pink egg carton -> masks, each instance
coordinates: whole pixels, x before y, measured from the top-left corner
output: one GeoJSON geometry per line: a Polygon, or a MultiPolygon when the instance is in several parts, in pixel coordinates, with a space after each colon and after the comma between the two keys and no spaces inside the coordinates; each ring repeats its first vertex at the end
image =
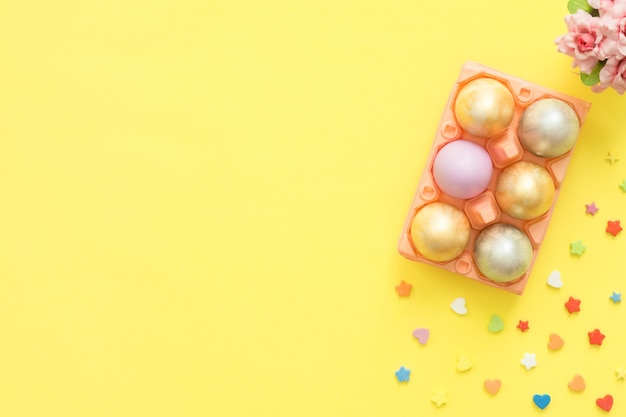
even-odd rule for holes
{"type": "Polygon", "coordinates": [[[450,95],[432,145],[427,164],[422,174],[400,237],[398,248],[401,255],[411,260],[426,263],[467,277],[497,288],[522,295],[546,232],[574,147],[563,155],[553,158],[543,158],[526,151],[518,139],[517,128],[523,110],[538,99],[547,98],[556,98],[568,103],[575,111],[579,119],[581,127],[590,108],[591,103],[528,82],[473,62],[469,62],[464,64],[450,95]],[[515,101],[515,112],[511,123],[503,133],[491,138],[476,137],[464,131],[456,120],[453,108],[457,94],[464,85],[476,79],[484,77],[494,79],[503,83],[511,92],[515,101]],[[435,262],[424,257],[417,251],[410,237],[412,221],[417,211],[425,205],[434,202],[441,202],[450,204],[464,211],[470,223],[471,229],[469,242],[463,252],[456,258],[448,262],[435,262]],[[493,164],[493,173],[487,189],[476,197],[466,200],[454,198],[442,192],[438,187],[433,177],[432,170],[435,157],[441,148],[448,143],[458,139],[464,139],[483,146],[491,157],[493,164]],[[521,277],[509,283],[498,283],[483,276],[476,266],[473,257],[473,247],[475,239],[482,229],[497,222],[514,225],[527,234],[533,247],[533,256],[529,267],[521,277]],[[555,183],[555,192],[552,204],[547,212],[539,217],[529,220],[522,220],[512,217],[501,210],[496,200],[494,190],[499,173],[506,167],[518,161],[529,161],[547,169],[555,183]]]}

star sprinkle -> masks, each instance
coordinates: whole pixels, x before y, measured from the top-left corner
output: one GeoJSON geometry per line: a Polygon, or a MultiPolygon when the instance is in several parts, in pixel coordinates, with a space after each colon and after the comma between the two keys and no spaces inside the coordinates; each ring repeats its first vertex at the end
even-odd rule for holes
{"type": "Polygon", "coordinates": [[[626,192],[626,179],[624,180],[623,180],[621,184],[618,186],[623,190],[621,191],[626,192]]]}
{"type": "Polygon", "coordinates": [[[522,360],[521,359],[521,364],[527,369],[525,370],[529,370],[537,365],[536,359],[536,355],[533,353],[524,353],[524,356],[522,360]]]}
{"type": "Polygon", "coordinates": [[[400,382],[407,382],[409,381],[410,373],[411,371],[403,366],[401,366],[399,370],[395,372],[396,377],[399,383],[400,382]]]}
{"type": "Polygon", "coordinates": [[[586,246],[584,246],[581,240],[579,240],[574,242],[570,243],[570,252],[571,254],[581,256],[586,249],[586,246]]]}
{"type": "Polygon", "coordinates": [[[412,287],[412,285],[407,283],[403,280],[399,285],[395,287],[395,288],[397,292],[400,297],[405,297],[410,295],[412,287]]]}
{"type": "Polygon", "coordinates": [[[597,329],[593,330],[595,331],[589,332],[588,333],[589,339],[589,343],[591,344],[602,345],[603,339],[606,337],[597,329]]]}
{"type": "Polygon", "coordinates": [[[615,370],[616,374],[616,377],[619,381],[620,379],[622,380],[626,379],[626,368],[623,366],[615,370]]]}
{"type": "Polygon", "coordinates": [[[612,234],[613,236],[617,236],[617,234],[623,230],[621,226],[620,227],[620,222],[621,221],[618,220],[614,221],[608,221],[607,224],[606,232],[612,234]]]}
{"type": "Polygon", "coordinates": [[[527,331],[529,328],[528,321],[525,321],[519,320],[519,322],[517,326],[516,327],[520,329],[523,332],[527,331]]]}
{"type": "Polygon", "coordinates": [[[621,293],[612,292],[612,294],[609,298],[614,302],[612,303],[620,303],[621,301],[621,293]]]}
{"type": "Polygon", "coordinates": [[[586,204],[586,213],[588,214],[595,215],[599,209],[596,205],[595,202],[590,203],[592,204],[586,204]]]}
{"type": "Polygon", "coordinates": [[[570,314],[581,311],[580,310],[580,306],[581,300],[576,299],[570,296],[568,300],[565,304],[565,306],[570,314]]]}
{"type": "Polygon", "coordinates": [[[439,407],[447,403],[447,392],[444,390],[434,390],[432,398],[431,396],[431,401],[433,402],[439,407]]]}
{"type": "Polygon", "coordinates": [[[610,151],[608,151],[608,154],[606,158],[605,158],[611,165],[616,162],[619,161],[619,156],[618,158],[617,154],[613,153],[610,151]]]}

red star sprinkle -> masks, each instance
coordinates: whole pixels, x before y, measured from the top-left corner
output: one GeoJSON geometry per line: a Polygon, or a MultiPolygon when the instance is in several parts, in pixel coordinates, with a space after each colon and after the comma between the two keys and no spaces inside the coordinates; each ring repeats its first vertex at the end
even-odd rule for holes
{"type": "Polygon", "coordinates": [[[395,288],[399,296],[403,297],[408,296],[409,296],[412,288],[412,285],[405,282],[406,281],[401,281],[401,283],[397,286],[395,288]]]}
{"type": "Polygon", "coordinates": [[[525,321],[519,320],[519,322],[517,326],[516,327],[520,329],[523,332],[527,331],[529,328],[528,321],[525,321]]]}
{"type": "Polygon", "coordinates": [[[618,233],[622,231],[622,227],[620,225],[620,221],[618,220],[616,221],[608,221],[607,225],[606,232],[611,234],[616,237],[618,233]]]}
{"type": "Polygon", "coordinates": [[[580,306],[581,300],[576,299],[570,296],[568,301],[564,304],[570,314],[575,312],[579,312],[580,310],[580,306]]]}
{"type": "Polygon", "coordinates": [[[588,332],[589,342],[591,344],[602,345],[603,340],[606,336],[602,334],[599,329],[595,329],[594,331],[590,332],[588,332]]]}

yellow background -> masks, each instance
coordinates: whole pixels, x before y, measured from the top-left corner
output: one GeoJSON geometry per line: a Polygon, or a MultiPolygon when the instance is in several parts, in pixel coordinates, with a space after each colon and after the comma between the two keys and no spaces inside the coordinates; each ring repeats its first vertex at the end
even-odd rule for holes
{"type": "Polygon", "coordinates": [[[603,415],[594,399],[611,393],[615,399],[612,415],[626,413],[626,381],[617,380],[615,370],[626,365],[625,305],[611,303],[610,294],[624,291],[624,232],[615,238],[605,232],[606,222],[626,215],[626,197],[618,186],[626,176],[626,98],[611,90],[596,96],[580,83],[568,57],[556,52],[553,39],[565,31],[566,0],[556,1],[273,0],[263,1],[210,0],[4,1],[0,2],[0,415],[5,417],[320,416],[603,415]],[[399,256],[396,243],[444,106],[462,64],[470,60],[592,102],[545,240],[524,295],[519,297],[399,256]],[[545,345],[551,332],[558,332],[567,342],[562,350],[551,353],[545,345]],[[485,329],[493,312],[504,318],[505,330],[496,336],[485,329]],[[547,275],[556,268],[561,271],[565,287],[557,291],[546,286],[547,275]],[[566,384],[578,372],[588,383],[584,393],[571,393],[566,384]],[[469,313],[462,318],[448,308],[455,297],[466,297],[469,313]],[[503,385],[496,397],[483,391],[485,378],[501,378],[503,385]],[[410,334],[417,326],[431,329],[430,341],[422,347],[410,334]],[[602,346],[589,346],[586,333],[598,327],[607,336],[602,346]],[[553,402],[542,412],[532,404],[533,394],[550,393],[553,402]],[[580,314],[568,315],[563,304],[570,295],[582,299],[580,314]],[[519,364],[524,352],[536,352],[538,365],[528,372],[519,364]],[[414,286],[410,298],[399,298],[393,288],[403,279],[414,286]],[[454,367],[461,352],[475,363],[470,371],[460,374],[454,367]],[[393,373],[402,365],[412,369],[410,383],[398,384],[393,373]],[[439,409],[429,400],[436,389],[446,390],[449,402],[439,409]],[[569,254],[569,243],[581,239],[588,249],[581,258],[569,254]],[[585,204],[595,201],[600,209],[595,217],[585,214],[585,204]],[[609,149],[625,158],[612,165],[604,159],[609,149]],[[520,319],[530,321],[526,334],[514,327],[520,319]]]}

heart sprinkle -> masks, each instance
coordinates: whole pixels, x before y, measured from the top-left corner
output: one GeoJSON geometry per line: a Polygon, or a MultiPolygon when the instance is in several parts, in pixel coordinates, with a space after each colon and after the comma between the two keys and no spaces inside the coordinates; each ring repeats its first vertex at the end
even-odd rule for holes
{"type": "Polygon", "coordinates": [[[412,334],[418,341],[421,345],[425,345],[427,342],[429,338],[429,329],[425,328],[416,328],[412,333],[412,334]]]}
{"type": "Polygon", "coordinates": [[[541,409],[545,409],[549,404],[551,400],[551,399],[550,395],[546,394],[538,395],[540,394],[535,394],[533,397],[533,401],[537,407],[541,409]]]}
{"type": "Polygon", "coordinates": [[[605,396],[596,400],[596,405],[603,410],[607,412],[611,410],[613,403],[613,397],[610,395],[605,395],[605,396]]]}
{"type": "Polygon", "coordinates": [[[471,361],[466,355],[460,353],[457,363],[456,367],[458,371],[463,372],[464,372],[470,369],[473,365],[471,361]]]}
{"type": "Polygon", "coordinates": [[[561,288],[563,285],[561,278],[561,274],[559,270],[555,270],[550,273],[550,274],[547,280],[547,284],[551,287],[556,288],[561,288]]]}
{"type": "Polygon", "coordinates": [[[458,297],[460,298],[457,298],[452,302],[450,306],[452,310],[456,313],[460,315],[465,315],[467,312],[466,304],[466,300],[462,297],[458,297]]]}
{"type": "Polygon", "coordinates": [[[485,390],[491,394],[494,395],[498,393],[501,387],[501,380],[499,379],[495,379],[491,380],[485,380],[484,383],[485,390]]]}
{"type": "Polygon", "coordinates": [[[564,344],[564,340],[557,334],[556,333],[552,333],[549,337],[548,348],[551,350],[557,350],[561,348],[564,344]]]}
{"type": "Polygon", "coordinates": [[[502,331],[504,327],[504,323],[501,317],[496,314],[493,314],[490,319],[490,321],[488,325],[488,331],[492,333],[496,333],[502,331]]]}
{"type": "Polygon", "coordinates": [[[585,382],[582,376],[577,374],[575,375],[574,375],[572,380],[568,382],[568,388],[572,390],[573,391],[580,392],[584,390],[585,388],[585,382]]]}

